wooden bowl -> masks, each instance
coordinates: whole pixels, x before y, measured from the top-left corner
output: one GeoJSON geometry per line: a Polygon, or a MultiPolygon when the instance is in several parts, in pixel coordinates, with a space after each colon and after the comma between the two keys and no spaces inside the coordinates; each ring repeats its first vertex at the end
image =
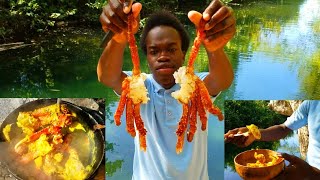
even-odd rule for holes
{"type": "Polygon", "coordinates": [[[251,150],[245,151],[239,154],[234,158],[235,168],[237,172],[243,179],[248,180],[262,180],[271,179],[277,176],[277,175],[281,173],[285,166],[285,163],[283,157],[282,160],[275,164],[271,166],[263,167],[249,167],[248,168],[247,163],[254,163],[257,161],[254,157],[254,153],[256,152],[259,154],[264,154],[268,163],[272,160],[268,157],[271,156],[277,156],[277,152],[271,150],[265,149],[259,149],[255,150],[251,150]]]}

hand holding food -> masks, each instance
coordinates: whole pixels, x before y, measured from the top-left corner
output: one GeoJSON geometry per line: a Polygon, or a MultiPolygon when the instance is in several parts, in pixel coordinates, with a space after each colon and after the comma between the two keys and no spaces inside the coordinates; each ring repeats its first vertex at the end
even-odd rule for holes
{"type": "Polygon", "coordinates": [[[198,11],[190,11],[188,14],[189,19],[196,25],[200,24],[199,23],[201,17],[206,21],[204,28],[204,38],[202,38],[202,42],[204,46],[208,52],[213,52],[224,47],[232,38],[236,32],[236,21],[232,8],[225,5],[219,0],[213,0],[201,15],[198,11]]]}
{"type": "Polygon", "coordinates": [[[134,124],[135,122],[136,127],[139,132],[140,148],[141,150],[146,151],[146,130],[142,119],[140,115],[140,103],[146,103],[149,99],[147,96],[148,93],[144,83],[146,76],[145,74],[140,72],[140,62],[136,42],[132,30],[133,14],[131,13],[128,18],[128,35],[127,33],[128,38],[130,51],[133,64],[133,75],[126,77],[122,83],[122,91],[119,104],[117,109],[114,115],[115,123],[118,127],[121,123],[120,119],[125,107],[126,107],[126,120],[127,130],[129,134],[134,138],[136,134],[134,124]]]}
{"type": "Polygon", "coordinates": [[[247,127],[238,128],[228,131],[224,136],[226,144],[227,143],[232,143],[238,146],[239,147],[244,147],[249,146],[253,142],[261,138],[261,134],[257,126],[253,124],[249,125],[245,126],[247,127]]]}
{"type": "Polygon", "coordinates": [[[205,85],[203,81],[198,77],[194,74],[194,62],[199,51],[201,41],[204,37],[204,25],[206,21],[202,20],[197,30],[197,36],[194,41],[191,51],[190,57],[188,62],[188,66],[179,68],[177,72],[175,72],[173,76],[174,76],[176,83],[179,83],[181,87],[178,91],[172,93],[171,95],[181,103],[183,104],[183,113],[178,126],[176,133],[178,138],[176,146],[176,153],[178,154],[182,152],[184,140],[185,132],[188,126],[188,121],[190,124],[190,128],[187,134],[187,141],[191,142],[196,131],[197,115],[199,113],[200,118],[202,125],[201,129],[204,131],[207,126],[207,121],[206,110],[215,115],[218,116],[219,120],[223,120],[223,115],[219,109],[213,105],[211,101],[210,96],[205,85]]]}
{"type": "Polygon", "coordinates": [[[116,42],[120,43],[124,43],[128,41],[127,38],[127,31],[128,17],[130,10],[133,13],[135,18],[132,19],[133,28],[132,32],[135,33],[138,31],[139,25],[139,15],[142,7],[143,6],[139,3],[132,4],[132,0],[121,1],[117,0],[110,0],[106,6],[104,7],[102,12],[100,16],[100,21],[102,25],[102,29],[105,31],[111,30],[114,34],[113,38],[116,42]]]}

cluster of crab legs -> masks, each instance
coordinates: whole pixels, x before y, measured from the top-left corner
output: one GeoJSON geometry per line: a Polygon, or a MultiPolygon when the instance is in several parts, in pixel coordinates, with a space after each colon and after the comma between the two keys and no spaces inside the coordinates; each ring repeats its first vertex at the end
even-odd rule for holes
{"type": "Polygon", "coordinates": [[[146,78],[145,74],[141,73],[140,68],[140,62],[138,52],[134,35],[132,32],[132,22],[134,21],[134,17],[131,12],[128,17],[128,32],[127,36],[133,64],[133,75],[126,77],[122,83],[122,91],[119,104],[114,116],[115,120],[115,123],[118,127],[121,123],[120,119],[125,107],[126,109],[126,129],[131,136],[135,137],[136,133],[134,125],[135,124],[139,134],[140,149],[146,152],[146,134],[147,132],[144,126],[143,120],[140,115],[140,107],[141,103],[147,103],[148,99],[147,94],[147,90],[144,85],[144,81],[146,78]]]}
{"type": "Polygon", "coordinates": [[[174,75],[176,82],[181,85],[181,89],[177,91],[172,93],[172,96],[180,102],[183,106],[183,113],[176,131],[177,137],[178,138],[176,146],[176,150],[177,154],[181,153],[183,148],[184,142],[185,133],[187,129],[189,123],[189,129],[187,133],[187,141],[190,142],[192,141],[197,128],[197,112],[200,118],[202,131],[206,130],[207,125],[207,121],[206,110],[213,114],[217,116],[219,120],[223,120],[223,115],[219,108],[213,105],[211,100],[210,95],[203,81],[199,77],[194,74],[194,64],[195,60],[200,48],[201,40],[205,37],[204,28],[205,22],[202,18],[199,25],[197,32],[197,36],[194,41],[191,51],[187,67],[181,67],[174,75]],[[185,93],[182,92],[187,92],[187,96],[185,93]],[[178,76],[185,76],[181,77],[178,76]]]}
{"type": "MultiPolygon", "coordinates": [[[[204,131],[207,126],[207,121],[206,110],[215,115],[217,115],[219,120],[223,120],[223,115],[219,109],[212,104],[210,96],[203,81],[194,74],[194,69],[193,65],[200,48],[201,42],[205,35],[204,32],[204,20],[202,20],[198,29],[197,30],[197,36],[194,41],[187,67],[181,67],[178,71],[183,71],[182,75],[188,78],[182,78],[175,75],[176,82],[181,85],[181,90],[172,93],[173,97],[183,104],[183,113],[176,132],[178,139],[176,146],[177,155],[182,152],[185,134],[189,123],[189,130],[187,134],[187,140],[191,142],[196,131],[197,127],[197,114],[198,112],[202,125],[201,129],[204,131]],[[184,82],[176,79],[188,79],[184,82]],[[184,92],[188,92],[186,97],[184,92]]],[[[131,136],[135,137],[136,133],[134,125],[134,122],[139,133],[140,149],[146,152],[146,130],[142,119],[140,115],[140,104],[148,102],[147,91],[144,85],[145,76],[140,71],[140,64],[137,47],[132,29],[132,23],[134,19],[132,12],[128,17],[128,36],[127,36],[133,64],[133,76],[125,78],[122,84],[122,91],[119,104],[114,116],[116,125],[119,126],[121,123],[120,118],[126,106],[126,129],[131,136]],[[141,95],[136,98],[137,93],[141,95]]]]}
{"type": "MultiPolygon", "coordinates": [[[[63,135],[61,131],[62,128],[68,126],[72,123],[72,117],[71,113],[66,107],[62,105],[60,110],[62,111],[58,113],[58,121],[54,122],[53,124],[46,127],[33,133],[25,138],[21,140],[15,145],[14,150],[19,154],[23,154],[26,148],[26,144],[33,142],[39,139],[41,135],[50,135],[52,139],[52,144],[56,145],[61,144],[64,142],[63,137],[63,135]]],[[[37,119],[38,119],[40,123],[42,119],[47,118],[51,118],[52,115],[48,112],[43,112],[35,111],[31,113],[31,116],[37,119]]],[[[34,129],[38,129],[41,125],[39,124],[34,126],[34,129]]]]}

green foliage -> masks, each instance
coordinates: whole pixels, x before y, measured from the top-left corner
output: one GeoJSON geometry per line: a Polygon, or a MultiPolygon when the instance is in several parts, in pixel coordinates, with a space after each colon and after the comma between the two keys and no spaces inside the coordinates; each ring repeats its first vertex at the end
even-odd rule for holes
{"type": "Polygon", "coordinates": [[[110,151],[113,152],[114,151],[114,147],[115,143],[110,143],[106,141],[105,143],[105,147],[106,151],[110,151]]]}
{"type": "Polygon", "coordinates": [[[0,36],[3,36],[3,38],[10,36],[29,36],[35,33],[39,32],[43,32],[57,25],[58,22],[67,22],[69,21],[79,23],[84,22],[88,22],[83,24],[92,24],[92,22],[96,24],[100,23],[98,21],[101,11],[102,7],[105,5],[106,1],[100,0],[93,0],[89,1],[79,0],[50,0],[46,1],[34,0],[9,0],[7,7],[0,11],[1,15],[0,19],[3,23],[3,28],[0,29],[0,36]]]}
{"type": "MultiPolygon", "coordinates": [[[[105,168],[106,175],[110,177],[111,176],[118,170],[116,169],[120,169],[121,168],[124,161],[125,160],[121,160],[109,161],[107,157],[106,159],[105,168]]],[[[105,144],[106,142],[106,154],[109,150],[109,152],[113,152],[114,151],[114,147],[115,143],[108,143],[106,140],[105,144]]]]}
{"type": "Polygon", "coordinates": [[[116,169],[120,169],[122,166],[122,162],[123,164],[124,160],[117,160],[112,162],[107,160],[106,163],[106,175],[110,177],[118,170],[116,169]]]}
{"type": "Polygon", "coordinates": [[[70,1],[64,0],[54,1],[50,1],[28,0],[17,0],[19,1],[10,0],[10,15],[14,17],[21,17],[30,23],[30,29],[36,29],[37,31],[41,31],[45,30],[49,26],[54,26],[56,21],[59,20],[66,19],[71,16],[75,15],[77,11],[76,0],[70,1]]]}
{"type": "MultiPolygon", "coordinates": [[[[0,30],[0,36],[2,36],[4,41],[9,37],[12,36],[16,38],[20,36],[23,41],[27,36],[32,37],[31,36],[40,32],[44,32],[54,27],[68,24],[70,22],[82,25],[100,27],[99,17],[101,13],[102,7],[108,2],[105,0],[50,0],[46,1],[36,0],[8,0],[4,9],[0,11],[1,15],[0,20],[4,22],[4,26],[0,30]],[[6,15],[2,15],[4,11],[6,15]]],[[[193,9],[194,10],[203,11],[207,4],[211,3],[211,0],[201,1],[175,0],[160,1],[156,0],[138,0],[143,6],[141,14],[141,19],[143,19],[155,11],[165,9],[177,15],[179,19],[181,19],[183,23],[190,23],[187,17],[187,12],[193,9]]],[[[228,1],[230,0],[223,0],[228,1]]]]}
{"type": "Polygon", "coordinates": [[[259,128],[265,128],[271,126],[271,125],[280,124],[284,122],[286,118],[282,115],[276,113],[270,109],[269,109],[268,105],[268,101],[225,101],[225,128],[226,132],[231,129],[233,129],[237,127],[242,127],[246,125],[255,124],[259,126],[259,128]]]}

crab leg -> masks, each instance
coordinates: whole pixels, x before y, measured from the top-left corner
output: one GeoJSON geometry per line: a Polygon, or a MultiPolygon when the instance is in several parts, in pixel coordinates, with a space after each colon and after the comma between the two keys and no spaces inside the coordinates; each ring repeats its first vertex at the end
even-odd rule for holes
{"type": "Polygon", "coordinates": [[[126,129],[129,134],[133,137],[135,137],[136,134],[134,124],[134,114],[133,103],[131,99],[129,98],[127,99],[126,110],[126,129]]]}
{"type": "Polygon", "coordinates": [[[198,94],[200,94],[202,103],[205,108],[206,109],[212,114],[216,115],[220,121],[223,120],[223,115],[221,111],[216,107],[215,107],[211,101],[210,96],[204,84],[201,80],[198,81],[201,81],[196,84],[199,86],[200,93],[198,94]]]}
{"type": "Polygon", "coordinates": [[[189,66],[190,73],[193,73],[194,66],[193,66],[198,53],[200,48],[201,43],[201,39],[203,39],[205,35],[204,32],[204,28],[205,22],[202,18],[199,25],[199,28],[197,30],[197,35],[194,41],[194,43],[192,47],[188,63],[188,68],[189,66]]]}
{"type": "Polygon", "coordinates": [[[140,145],[141,150],[146,151],[146,129],[144,128],[144,124],[140,115],[140,104],[148,102],[147,94],[147,90],[144,86],[144,81],[146,77],[145,75],[141,73],[140,68],[140,61],[137,47],[134,35],[132,31],[133,27],[132,26],[132,22],[134,22],[134,17],[131,12],[128,17],[128,29],[127,38],[129,43],[129,47],[133,64],[133,73],[132,77],[126,77],[122,83],[122,92],[119,104],[114,116],[115,123],[118,127],[121,123],[120,119],[126,106],[126,130],[132,137],[136,137],[136,132],[134,124],[135,124],[137,129],[139,133],[139,137],[140,145]]]}
{"type": "Polygon", "coordinates": [[[56,135],[60,133],[61,131],[61,127],[57,126],[49,126],[51,127],[47,127],[38,131],[34,133],[28,137],[25,138],[21,140],[16,144],[14,148],[15,152],[19,153],[20,151],[20,146],[24,144],[25,143],[29,142],[33,142],[40,138],[41,135],[56,134],[56,135]]]}
{"type": "Polygon", "coordinates": [[[135,39],[134,34],[132,32],[133,27],[132,26],[132,22],[134,22],[134,18],[133,13],[130,13],[128,17],[128,38],[129,46],[131,54],[133,65],[133,75],[139,75],[140,73],[140,61],[139,57],[138,50],[135,39]]]}
{"type": "Polygon", "coordinates": [[[176,133],[178,137],[177,143],[176,146],[176,153],[178,154],[182,152],[184,142],[184,138],[185,132],[187,128],[188,124],[188,119],[189,115],[188,104],[183,104],[183,113],[180,121],[176,133]]]}
{"type": "Polygon", "coordinates": [[[219,109],[212,104],[211,100],[210,95],[203,81],[198,77],[194,74],[194,63],[200,48],[201,42],[205,36],[204,29],[205,21],[202,19],[197,30],[197,36],[194,41],[188,63],[188,67],[181,67],[174,75],[176,82],[181,85],[181,89],[173,93],[172,92],[172,96],[180,102],[183,106],[183,114],[181,118],[176,132],[178,139],[176,146],[176,151],[178,154],[182,152],[184,136],[186,130],[188,126],[188,120],[189,122],[189,130],[187,134],[187,141],[191,142],[197,129],[197,115],[198,113],[200,118],[201,124],[201,128],[203,131],[206,130],[207,124],[207,119],[206,110],[215,115],[218,116],[219,120],[223,120],[223,115],[219,109]]]}
{"type": "Polygon", "coordinates": [[[125,107],[126,103],[127,95],[129,91],[129,83],[130,83],[127,77],[122,83],[122,91],[119,104],[114,116],[115,122],[115,123],[118,127],[121,123],[121,120],[120,119],[125,107]]]}
{"type": "MultiPolygon", "coordinates": [[[[190,116],[189,125],[190,123],[190,128],[187,134],[187,138],[188,142],[191,142],[193,139],[193,137],[195,133],[197,128],[196,123],[197,125],[197,113],[198,109],[197,111],[198,104],[197,99],[199,94],[195,93],[194,93],[192,98],[191,99],[190,116]]],[[[197,89],[196,90],[197,92],[197,89]]]]}
{"type": "Polygon", "coordinates": [[[139,133],[140,149],[144,151],[146,151],[146,132],[147,132],[145,128],[144,129],[144,124],[141,118],[140,113],[140,104],[135,104],[133,105],[134,107],[134,114],[135,122],[137,129],[139,133]]]}

